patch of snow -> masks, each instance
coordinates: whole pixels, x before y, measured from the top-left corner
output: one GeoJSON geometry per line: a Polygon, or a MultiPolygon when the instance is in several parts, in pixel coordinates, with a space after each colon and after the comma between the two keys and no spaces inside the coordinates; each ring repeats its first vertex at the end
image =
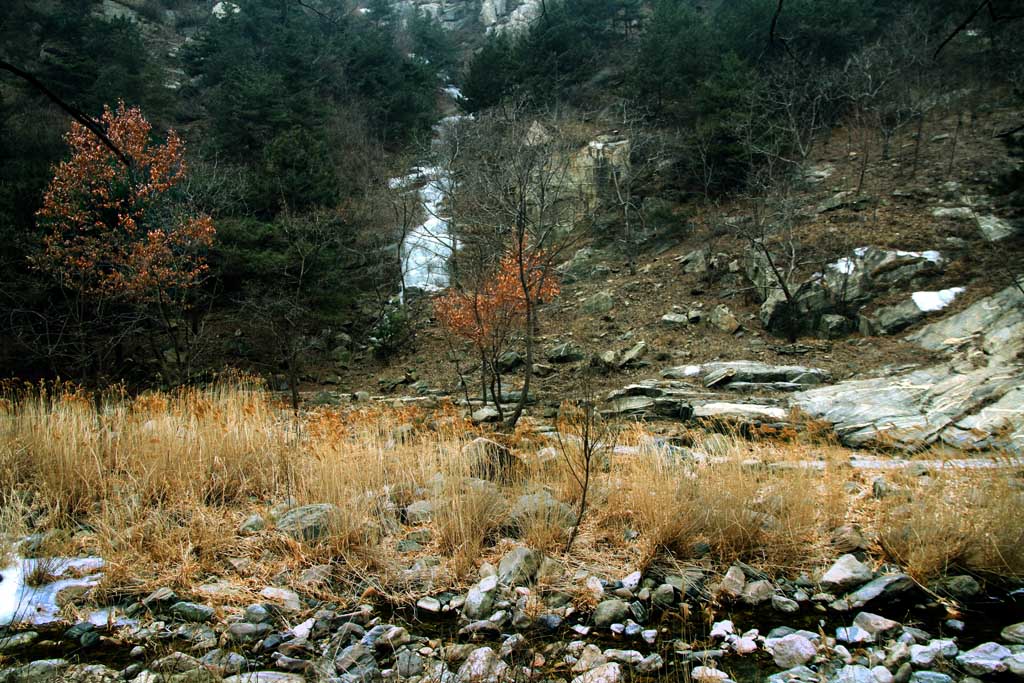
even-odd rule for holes
{"type": "Polygon", "coordinates": [[[408,175],[390,180],[388,184],[393,189],[403,188],[413,183],[427,181],[417,190],[427,219],[421,224],[411,229],[400,244],[400,253],[404,289],[418,289],[424,291],[437,291],[449,286],[447,264],[456,245],[448,229],[448,219],[441,215],[443,200],[451,180],[446,172],[436,167],[416,167],[408,175]]]}
{"type": "Polygon", "coordinates": [[[928,292],[913,292],[912,298],[917,307],[924,312],[932,312],[941,310],[948,306],[957,296],[966,290],[962,287],[956,287],[943,290],[928,292]]]}
{"type": "Polygon", "coordinates": [[[223,0],[213,5],[212,12],[213,16],[218,19],[222,19],[226,17],[230,14],[238,14],[242,9],[235,3],[223,0]]]}
{"type": "Polygon", "coordinates": [[[854,260],[847,257],[842,257],[835,262],[829,265],[829,267],[843,275],[847,275],[851,274],[855,271],[856,267],[854,260]]]}
{"type": "MultiPolygon", "coordinates": [[[[44,559],[15,557],[9,565],[0,572],[0,626],[21,623],[36,625],[43,625],[61,620],[57,599],[61,592],[70,588],[90,588],[99,582],[104,561],[97,557],[71,558],[50,558],[44,559]],[[55,579],[40,586],[29,586],[25,579],[41,566],[55,579]]],[[[90,621],[98,625],[103,625],[117,621],[114,614],[108,610],[100,610],[90,615],[90,621]]]]}
{"type": "Polygon", "coordinates": [[[444,92],[453,99],[457,101],[465,99],[465,98],[461,91],[457,86],[453,85],[446,85],[443,89],[444,92]]]}

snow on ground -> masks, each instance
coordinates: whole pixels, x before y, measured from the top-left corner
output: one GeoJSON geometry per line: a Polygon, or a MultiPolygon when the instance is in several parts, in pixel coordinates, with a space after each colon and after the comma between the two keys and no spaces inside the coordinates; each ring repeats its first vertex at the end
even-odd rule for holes
{"type": "Polygon", "coordinates": [[[457,86],[453,85],[448,85],[443,88],[443,90],[446,94],[456,101],[464,99],[464,96],[461,91],[457,86]]]}
{"type": "MultiPolygon", "coordinates": [[[[42,625],[61,620],[57,597],[64,591],[88,589],[99,582],[104,561],[97,557],[71,558],[47,558],[43,559],[15,557],[0,573],[0,626],[18,623],[42,625]],[[25,580],[38,570],[43,570],[54,579],[38,586],[28,585],[25,580]]],[[[99,610],[89,615],[90,622],[100,625],[118,621],[109,610],[99,610]]]]}
{"type": "Polygon", "coordinates": [[[941,310],[948,306],[957,296],[966,290],[962,287],[956,287],[938,291],[931,291],[913,292],[912,299],[919,309],[924,312],[932,312],[941,310]]]}

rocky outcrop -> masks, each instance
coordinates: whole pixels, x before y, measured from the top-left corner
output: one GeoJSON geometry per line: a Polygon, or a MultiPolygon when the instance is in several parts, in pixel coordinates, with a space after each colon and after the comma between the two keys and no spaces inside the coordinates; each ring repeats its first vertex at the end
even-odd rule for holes
{"type": "Polygon", "coordinates": [[[793,398],[793,405],[813,417],[832,423],[843,443],[850,446],[876,446],[915,450],[938,442],[959,449],[1002,449],[1017,453],[1024,451],[1024,368],[1020,361],[1024,347],[1024,293],[1014,285],[978,302],[959,313],[928,325],[907,338],[929,350],[955,352],[953,361],[907,372],[845,382],[798,393],[793,398]]]}

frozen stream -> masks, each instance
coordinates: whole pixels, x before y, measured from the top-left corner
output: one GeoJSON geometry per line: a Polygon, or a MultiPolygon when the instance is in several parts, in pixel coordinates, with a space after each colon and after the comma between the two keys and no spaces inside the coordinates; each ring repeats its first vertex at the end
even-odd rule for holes
{"type": "MultiPolygon", "coordinates": [[[[99,582],[104,561],[99,557],[41,559],[13,557],[0,572],[0,627],[18,623],[34,625],[46,625],[61,620],[62,593],[76,594],[90,589],[99,582]]],[[[109,610],[98,610],[88,615],[88,620],[98,626],[105,625],[111,622],[120,623],[109,610]]]]}

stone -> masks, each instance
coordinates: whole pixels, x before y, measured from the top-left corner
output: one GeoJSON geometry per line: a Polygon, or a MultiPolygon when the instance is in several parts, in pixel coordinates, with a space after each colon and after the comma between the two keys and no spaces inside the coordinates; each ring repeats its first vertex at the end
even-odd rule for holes
{"type": "Polygon", "coordinates": [[[509,671],[508,665],[503,662],[495,651],[489,647],[483,647],[473,650],[460,667],[454,678],[454,683],[502,683],[509,671]]]}
{"type": "Polygon", "coordinates": [[[229,625],[225,632],[226,641],[247,644],[254,643],[262,639],[271,633],[272,629],[269,624],[261,623],[257,624],[245,622],[239,622],[229,625]]]}
{"type": "Polygon", "coordinates": [[[979,230],[985,240],[992,242],[1001,241],[1018,233],[1019,231],[1018,226],[1011,222],[992,215],[976,215],[975,219],[979,230]]]}
{"type": "Polygon", "coordinates": [[[181,620],[193,622],[207,622],[213,619],[215,612],[213,608],[205,605],[189,602],[178,602],[171,606],[170,611],[171,615],[181,620]]]}
{"type": "Polygon", "coordinates": [[[591,315],[600,315],[611,311],[615,305],[614,297],[611,291],[607,290],[602,290],[592,295],[585,300],[581,307],[582,311],[591,315]]]}
{"type": "Polygon", "coordinates": [[[218,675],[222,676],[230,674],[236,674],[248,668],[248,663],[245,657],[237,653],[221,649],[215,649],[206,653],[200,660],[203,665],[211,670],[218,675]]]}
{"type": "Polygon", "coordinates": [[[372,645],[360,641],[343,649],[336,657],[334,663],[335,669],[341,674],[349,674],[352,678],[366,683],[379,677],[379,668],[373,652],[372,645]]]}
{"type": "Polygon", "coordinates": [[[635,650],[606,649],[603,654],[607,660],[627,665],[633,665],[637,664],[643,660],[643,656],[639,651],[635,650]]]}
{"type": "Polygon", "coordinates": [[[871,670],[864,666],[860,665],[846,665],[839,670],[834,676],[829,679],[829,683],[876,683],[874,676],[871,670]]]}
{"type": "Polygon", "coordinates": [[[620,683],[623,678],[621,667],[618,663],[610,662],[592,669],[572,679],[571,683],[620,683]]]}
{"type": "Polygon", "coordinates": [[[882,597],[889,598],[903,594],[915,586],[913,579],[903,573],[896,573],[880,576],[870,581],[844,597],[829,604],[832,608],[841,611],[860,608],[872,601],[882,597]]]}
{"type": "Polygon", "coordinates": [[[575,521],[575,516],[570,506],[555,499],[553,495],[545,489],[536,493],[519,496],[516,500],[509,515],[509,520],[512,527],[521,531],[526,529],[531,522],[536,521],[556,525],[564,529],[571,527],[575,521]]]}
{"type": "Polygon", "coordinates": [[[849,644],[861,644],[875,642],[875,635],[856,625],[847,627],[838,627],[836,630],[836,641],[849,644]]]}
{"type": "Polygon", "coordinates": [[[477,620],[482,619],[489,615],[493,606],[494,600],[493,591],[483,591],[479,585],[471,588],[467,594],[462,609],[462,615],[471,620],[477,620]]]}
{"type": "Polygon", "coordinates": [[[503,373],[507,373],[511,372],[525,364],[525,359],[520,353],[514,350],[510,350],[501,354],[497,360],[497,366],[499,371],[503,373]]]}
{"type": "Polygon", "coordinates": [[[774,593],[774,587],[770,581],[764,580],[749,582],[745,585],[741,595],[741,601],[749,605],[755,606],[767,601],[771,600],[774,593]]]}
{"type": "Polygon", "coordinates": [[[834,530],[831,537],[832,544],[839,552],[846,553],[850,553],[859,550],[864,550],[870,545],[859,526],[851,524],[844,524],[834,530]]]}
{"type": "Polygon", "coordinates": [[[306,683],[306,677],[300,674],[276,671],[252,671],[254,672],[241,673],[224,678],[222,683],[306,683]]]}
{"type": "Polygon", "coordinates": [[[302,603],[298,594],[288,589],[268,586],[260,591],[260,596],[276,606],[284,612],[288,614],[293,614],[302,610],[302,603]]]}
{"type": "Polygon", "coordinates": [[[34,643],[39,637],[39,633],[34,631],[24,631],[0,638],[0,653],[13,651],[26,648],[34,643]]]}
{"type": "Polygon", "coordinates": [[[854,625],[873,635],[883,636],[900,628],[900,623],[890,619],[874,614],[866,612],[860,612],[855,617],[853,621],[854,625]]]}
{"type": "Polygon", "coordinates": [[[703,274],[709,271],[709,264],[710,250],[707,248],[702,248],[690,252],[679,259],[683,272],[689,274],[703,274]]]}
{"type": "Polygon", "coordinates": [[[619,358],[617,363],[618,367],[623,368],[634,366],[639,364],[642,358],[646,355],[648,348],[646,342],[640,341],[632,347],[624,352],[619,358]]]}
{"type": "Polygon", "coordinates": [[[654,606],[663,609],[669,609],[675,605],[676,601],[676,591],[674,587],[668,584],[660,584],[652,593],[651,599],[654,606]]]}
{"type": "Polygon", "coordinates": [[[252,514],[241,523],[238,528],[238,533],[241,535],[251,535],[263,530],[266,526],[266,521],[261,514],[252,514]]]}
{"type": "Polygon", "coordinates": [[[525,585],[533,582],[544,558],[543,553],[524,546],[518,546],[505,554],[501,559],[497,571],[499,579],[503,582],[513,586],[525,585]]]}
{"type": "Polygon", "coordinates": [[[584,354],[579,348],[567,342],[558,345],[549,350],[546,357],[549,362],[556,363],[564,363],[577,362],[584,359],[584,354]]]}
{"type": "Polygon", "coordinates": [[[501,413],[494,406],[486,405],[472,412],[471,417],[472,421],[476,424],[493,423],[500,421],[501,417],[501,413]]]}
{"type": "Polygon", "coordinates": [[[916,667],[931,667],[939,657],[946,658],[956,656],[958,649],[953,640],[932,640],[926,644],[910,644],[910,663],[916,667]]]}
{"type": "Polygon", "coordinates": [[[433,614],[439,614],[442,610],[442,605],[441,601],[433,597],[428,596],[421,598],[417,601],[416,606],[418,609],[433,614]]]}
{"type": "Polygon", "coordinates": [[[1019,644],[1024,644],[1024,622],[1020,622],[1006,627],[999,633],[1002,639],[1010,643],[1019,644]]]}
{"type": "Polygon", "coordinates": [[[719,596],[734,600],[740,598],[745,587],[746,579],[744,572],[739,566],[733,565],[727,571],[715,589],[715,594],[719,596]]]}
{"type": "Polygon", "coordinates": [[[628,603],[619,599],[611,599],[603,601],[597,605],[592,616],[592,621],[595,627],[604,628],[610,627],[613,623],[622,622],[631,614],[628,603]]]}
{"type": "Polygon", "coordinates": [[[775,639],[769,639],[765,641],[765,648],[772,654],[774,663],[781,668],[789,669],[804,664],[812,659],[816,654],[816,647],[809,639],[802,635],[794,633],[775,639]]]}
{"type": "Polygon", "coordinates": [[[873,677],[874,683],[894,683],[894,676],[885,666],[877,665],[871,668],[871,672],[873,677]]]}
{"type": "Polygon", "coordinates": [[[722,303],[714,308],[709,316],[709,322],[715,327],[728,334],[733,334],[740,328],[740,324],[730,309],[722,303]]]}
{"type": "Polygon", "coordinates": [[[702,665],[693,668],[690,675],[691,680],[695,683],[725,683],[730,680],[727,673],[712,667],[702,665]]]}
{"type": "Polygon", "coordinates": [[[909,683],[955,683],[955,680],[950,676],[943,673],[928,671],[917,671],[909,676],[909,683]]]}
{"type": "Polygon", "coordinates": [[[276,525],[277,529],[299,540],[305,540],[309,541],[319,539],[327,533],[334,517],[340,512],[335,505],[327,503],[321,503],[292,508],[278,518],[276,525]]]}
{"type": "Polygon", "coordinates": [[[975,578],[969,575],[956,575],[945,577],[938,581],[935,587],[939,592],[949,595],[955,598],[962,599],[974,597],[981,593],[981,586],[975,578]]]}
{"type": "Polygon", "coordinates": [[[202,663],[197,659],[181,652],[174,652],[151,662],[147,668],[156,673],[169,674],[182,673],[202,667],[202,663]]]}
{"type": "Polygon", "coordinates": [[[798,602],[785,596],[776,594],[772,596],[771,601],[773,609],[780,612],[790,614],[795,613],[800,611],[800,606],[798,602]]]}
{"type": "Polygon", "coordinates": [[[420,500],[412,503],[405,507],[404,511],[406,520],[408,524],[416,526],[426,524],[430,522],[433,516],[434,508],[433,502],[428,500],[420,500]]]}
{"type": "Polygon", "coordinates": [[[670,313],[663,315],[660,319],[660,323],[664,326],[672,328],[685,326],[689,323],[689,319],[686,314],[676,313],[670,313]]]}
{"type": "Polygon", "coordinates": [[[1007,647],[993,642],[986,642],[956,657],[956,662],[970,673],[976,675],[996,674],[1007,670],[1005,660],[1013,654],[1007,647]]]}
{"type": "Polygon", "coordinates": [[[641,674],[651,674],[661,670],[664,666],[664,659],[657,653],[652,653],[645,657],[639,662],[634,667],[637,672],[641,674]]]}
{"type": "Polygon", "coordinates": [[[819,584],[828,591],[842,590],[857,586],[871,580],[873,573],[869,566],[861,562],[852,554],[842,555],[822,576],[819,584]]]}
{"type": "Polygon", "coordinates": [[[767,683],[820,683],[821,679],[816,672],[805,666],[801,665],[769,676],[766,680],[767,683]]]}

